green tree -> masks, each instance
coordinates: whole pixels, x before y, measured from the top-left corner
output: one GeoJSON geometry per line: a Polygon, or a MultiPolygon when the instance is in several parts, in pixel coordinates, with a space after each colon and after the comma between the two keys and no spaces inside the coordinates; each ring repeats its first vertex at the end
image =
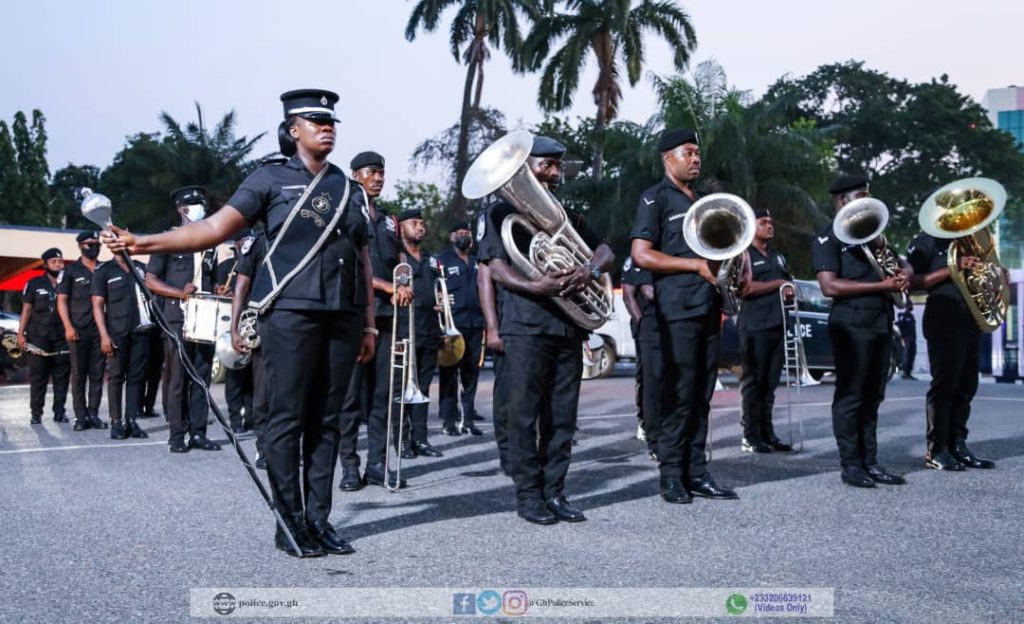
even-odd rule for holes
{"type": "Polygon", "coordinates": [[[432,252],[439,252],[447,248],[448,228],[453,221],[448,221],[448,216],[444,208],[446,203],[443,194],[436,184],[409,180],[399,180],[395,185],[394,195],[392,199],[382,198],[380,204],[392,214],[396,216],[405,210],[418,209],[422,211],[427,230],[427,236],[423,242],[424,247],[432,252]]]}
{"type": "Polygon", "coordinates": [[[16,223],[21,222],[20,198],[24,195],[22,188],[22,179],[18,168],[17,155],[9,127],[5,121],[0,121],[0,223],[16,223]]]}
{"type": "Polygon", "coordinates": [[[590,51],[598,67],[598,77],[592,91],[596,110],[593,141],[592,175],[600,179],[604,172],[604,132],[609,123],[616,118],[622,97],[620,78],[623,66],[629,84],[634,87],[641,77],[645,58],[645,33],[653,31],[672,46],[674,66],[681,71],[685,67],[696,44],[695,32],[685,11],[671,1],[643,0],[633,8],[631,0],[566,0],[564,12],[550,12],[538,19],[523,46],[524,68],[532,71],[543,68],[537,103],[546,111],[563,111],[571,105],[590,51]]]}
{"type": "Polygon", "coordinates": [[[76,195],[77,190],[84,187],[98,190],[100,171],[97,167],[91,165],[79,166],[71,164],[55,172],[49,188],[50,204],[49,213],[60,219],[61,227],[71,229],[87,229],[95,227],[92,223],[83,217],[80,210],[80,201],[76,195]]]}
{"type": "MultiPolygon", "coordinates": [[[[469,164],[470,126],[474,115],[480,108],[485,63],[490,57],[490,46],[499,47],[511,58],[514,67],[520,67],[520,54],[523,41],[519,21],[523,15],[529,20],[539,17],[543,4],[535,0],[419,0],[413,9],[405,30],[406,39],[413,42],[419,30],[433,32],[440,23],[442,14],[449,8],[458,7],[450,27],[449,41],[453,57],[467,66],[464,85],[454,170],[455,188],[459,188],[469,164]]],[[[451,196],[453,220],[465,219],[466,203],[461,194],[457,192],[451,196]]]]}
{"type": "MultiPolygon", "coordinates": [[[[46,148],[45,119],[40,111],[34,110],[31,125],[25,114],[20,111],[15,114],[11,130],[10,142],[14,149],[16,166],[5,175],[7,179],[4,185],[10,187],[4,200],[8,213],[7,218],[14,222],[32,225],[59,225],[48,212],[48,186],[49,172],[46,160],[46,148]]],[[[0,156],[6,160],[9,159],[9,148],[1,145],[0,150],[8,153],[0,156]]],[[[3,143],[9,139],[0,139],[3,143]]]]}

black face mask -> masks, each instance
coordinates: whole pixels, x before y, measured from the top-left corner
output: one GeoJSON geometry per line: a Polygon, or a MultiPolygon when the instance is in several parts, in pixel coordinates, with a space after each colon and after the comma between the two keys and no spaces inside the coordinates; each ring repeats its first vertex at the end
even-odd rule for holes
{"type": "Polygon", "coordinates": [[[459,250],[465,251],[469,249],[472,245],[472,238],[468,236],[459,236],[455,238],[453,243],[459,250]]]}
{"type": "Polygon", "coordinates": [[[47,269],[46,271],[51,277],[56,278],[58,277],[61,271],[62,270],[53,270],[47,269]]]}
{"type": "Polygon", "coordinates": [[[84,247],[81,251],[82,255],[88,259],[93,260],[97,259],[100,252],[100,247],[97,245],[84,247]]]}

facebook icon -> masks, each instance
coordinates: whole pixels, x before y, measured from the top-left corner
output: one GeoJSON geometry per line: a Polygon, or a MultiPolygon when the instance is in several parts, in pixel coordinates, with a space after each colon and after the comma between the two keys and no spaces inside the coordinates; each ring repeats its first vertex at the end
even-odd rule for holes
{"type": "Polygon", "coordinates": [[[472,593],[455,593],[453,596],[453,615],[476,615],[476,596],[472,593]]]}

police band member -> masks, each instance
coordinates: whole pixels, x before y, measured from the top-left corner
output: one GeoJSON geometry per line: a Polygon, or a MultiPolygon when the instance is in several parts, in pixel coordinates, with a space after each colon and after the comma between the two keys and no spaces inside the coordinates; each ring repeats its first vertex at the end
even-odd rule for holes
{"type": "Polygon", "coordinates": [[[248,225],[261,222],[272,245],[251,286],[250,305],[260,311],[260,336],[266,370],[269,411],[266,438],[268,476],[275,505],[296,538],[300,551],[294,552],[282,530],[275,535],[276,547],[298,557],[352,553],[352,547],[338,536],[329,519],[338,441],[340,407],[354,364],[373,357],[375,327],[372,302],[368,303],[371,276],[361,191],[349,181],[345,173],[326,159],[335,146],[334,106],[339,96],[329,91],[306,89],[282,94],[287,133],[298,150],[285,164],[265,164],[249,175],[225,206],[208,218],[159,235],[137,237],[116,228],[118,238],[109,243],[113,251],[127,248],[133,253],[163,253],[193,251],[213,247],[248,225]]]}
{"type": "Polygon", "coordinates": [[[651,272],[641,268],[629,257],[623,265],[622,279],[623,301],[630,316],[630,325],[637,356],[636,373],[636,402],[639,409],[639,430],[647,444],[649,457],[657,462],[657,442],[661,409],[663,363],[655,309],[654,280],[651,272]]]}
{"type": "MultiPolygon", "coordinates": [[[[234,433],[241,433],[254,429],[253,410],[254,392],[253,371],[250,363],[238,368],[227,368],[225,372],[225,399],[228,405],[230,425],[234,433]]],[[[219,295],[233,297],[237,283],[238,266],[242,255],[250,249],[254,241],[251,232],[245,231],[240,234],[232,244],[233,256],[217,264],[216,274],[216,290],[219,295]]]]}
{"type": "MultiPolygon", "coordinates": [[[[495,441],[499,456],[499,468],[502,474],[508,477],[512,476],[508,450],[508,408],[505,395],[506,377],[505,370],[504,344],[500,336],[501,300],[501,286],[494,281],[491,270],[484,261],[477,265],[477,283],[482,313],[485,321],[484,339],[486,349],[491,353],[494,378],[492,386],[492,419],[495,441]]],[[[489,216],[487,210],[481,210],[477,223],[477,241],[481,242],[487,230],[486,224],[489,216]]]]}
{"type": "Polygon", "coordinates": [[[477,286],[478,262],[477,255],[471,251],[473,246],[473,236],[469,222],[461,222],[452,226],[449,233],[450,248],[438,256],[450,299],[451,310],[455,326],[463,336],[465,347],[463,356],[456,365],[439,367],[439,412],[445,433],[453,436],[468,433],[479,435],[483,434],[473,421],[481,418],[474,407],[478,381],[484,323],[477,286]],[[460,420],[459,413],[460,403],[462,415],[460,420]]]}
{"type": "MultiPolygon", "coordinates": [[[[980,330],[958,288],[952,280],[947,261],[948,248],[954,239],[938,239],[922,232],[908,245],[907,258],[914,271],[909,283],[914,290],[927,290],[928,295],[923,318],[923,333],[927,342],[929,366],[932,377],[926,399],[926,466],[933,469],[959,471],[966,467],[988,469],[996,467],[994,461],[977,457],[966,444],[972,400],[978,388],[980,330]]],[[[978,258],[962,255],[959,259],[961,269],[972,265],[978,258]]]]}
{"type": "MultiPolygon", "coordinates": [[[[583,216],[571,210],[566,210],[568,220],[594,253],[590,263],[568,272],[550,273],[535,281],[528,279],[510,262],[500,236],[503,220],[517,210],[506,202],[498,202],[489,208],[485,237],[481,245],[480,261],[488,264],[494,280],[503,287],[500,335],[505,351],[506,401],[508,405],[508,460],[516,487],[518,515],[531,523],[551,524],[560,520],[574,522],[586,520],[584,514],[567,500],[564,492],[565,478],[570,462],[573,436],[576,425],[582,366],[581,344],[587,334],[555,305],[551,297],[575,294],[611,267],[614,257],[610,247],[589,225],[583,216]]],[[[551,189],[560,182],[562,161],[566,148],[553,138],[537,136],[527,163],[539,182],[551,189]]]]}
{"type": "MultiPolygon", "coordinates": [[[[154,253],[150,259],[146,273],[146,284],[153,293],[163,297],[162,311],[168,322],[179,338],[183,340],[184,302],[194,292],[213,293],[216,281],[216,249],[211,248],[198,252],[154,253]]],[[[165,404],[169,426],[168,448],[171,453],[186,453],[192,448],[202,450],[220,450],[221,446],[206,437],[209,407],[201,384],[187,375],[174,343],[170,338],[165,338],[167,376],[165,404]]],[[[187,186],[172,191],[171,198],[181,219],[182,226],[202,221],[205,217],[206,197],[205,190],[198,186],[187,186]]],[[[214,344],[184,341],[184,354],[195,368],[202,380],[208,384],[211,378],[214,344]]]]}
{"type": "MultiPolygon", "coordinates": [[[[140,294],[129,271],[131,270],[121,254],[116,254],[113,261],[104,263],[93,274],[91,289],[92,313],[100,339],[101,349],[109,361],[108,405],[111,439],[147,438],[148,434],[138,425],[136,419],[141,408],[152,323],[144,324],[140,314],[139,298],[140,294]]],[[[133,266],[139,275],[144,275],[144,265],[133,261],[133,266]]]]}
{"type": "Polygon", "coordinates": [[[388,405],[388,380],[391,373],[391,348],[394,307],[408,305],[412,300],[412,291],[407,286],[393,285],[393,271],[402,253],[397,219],[377,202],[385,183],[385,159],[373,150],[356,154],[350,163],[353,179],[361,185],[362,210],[366,231],[374,300],[376,335],[374,360],[355,366],[342,406],[339,454],[343,472],[338,488],[344,491],[357,491],[366,483],[383,486],[386,442],[386,425],[388,405]],[[363,477],[359,475],[359,459],[356,448],[360,421],[365,422],[367,431],[367,459],[363,477]]]}
{"type": "Polygon", "coordinates": [[[711,401],[716,381],[721,321],[721,303],[715,284],[716,269],[690,249],[683,238],[682,223],[686,212],[698,196],[693,185],[700,173],[701,157],[696,133],[686,129],[674,129],[663,132],[658,144],[665,175],[661,181],[641,194],[631,238],[633,261],[654,274],[655,300],[663,358],[663,376],[662,415],[657,444],[661,495],[668,503],[691,503],[693,496],[721,499],[736,499],[736,493],[717,484],[708,471],[705,451],[711,401]]]}
{"type": "Polygon", "coordinates": [[[61,251],[51,247],[42,254],[44,274],[27,281],[22,296],[23,301],[17,340],[18,347],[27,354],[29,364],[31,424],[40,424],[45,401],[46,388],[51,379],[53,384],[53,408],[54,422],[67,422],[65,407],[69,381],[70,367],[67,344],[56,306],[56,288],[64,263],[61,251]],[[26,344],[31,344],[35,349],[28,350],[26,344]]]}
{"type": "MultiPolygon", "coordinates": [[[[884,399],[892,337],[893,309],[891,293],[906,288],[907,278],[903,273],[883,280],[868,262],[860,245],[846,245],[837,239],[831,225],[814,239],[812,246],[812,263],[824,295],[833,299],[829,322],[829,333],[836,366],[836,378],[832,409],[833,428],[837,443],[842,467],[841,478],[845,484],[869,489],[877,484],[904,484],[904,477],[889,473],[877,461],[877,431],[878,409],[884,399]]],[[[836,210],[856,199],[870,196],[867,178],[862,175],[840,175],[829,189],[836,210]]]]}
{"type": "MultiPolygon", "coordinates": [[[[903,348],[900,365],[901,377],[908,380],[917,380],[912,374],[916,357],[916,349],[917,333],[916,328],[917,322],[913,311],[914,307],[913,301],[907,298],[907,308],[897,313],[896,324],[899,330],[903,348]]],[[[911,261],[911,266],[917,270],[911,261]]],[[[908,249],[908,262],[910,261],[908,249]]],[[[915,283],[912,278],[911,285],[915,283]]]]}
{"type": "MultiPolygon", "coordinates": [[[[144,378],[143,391],[138,418],[153,418],[161,415],[155,410],[156,400],[165,378],[165,371],[164,362],[165,356],[164,337],[161,331],[155,329],[147,333],[149,338],[148,353],[146,364],[146,372],[144,378]]],[[[162,307],[161,300],[158,296],[153,303],[162,307]]],[[[161,400],[166,403],[166,395],[161,400]]],[[[166,407],[164,413],[166,417],[166,407]]]]}
{"type": "MultiPolygon", "coordinates": [[[[441,330],[438,320],[435,291],[439,270],[436,259],[420,246],[427,232],[422,213],[419,209],[408,209],[399,214],[399,224],[405,252],[405,261],[412,267],[413,283],[413,304],[399,309],[398,339],[408,337],[408,313],[414,313],[415,353],[410,355],[415,358],[418,386],[425,397],[429,397],[429,389],[437,368],[438,351],[441,346],[441,330]]],[[[410,426],[406,428],[407,439],[402,441],[402,457],[409,460],[418,456],[442,457],[443,453],[434,448],[427,439],[428,431],[427,423],[429,403],[416,403],[406,407],[410,426]]],[[[395,388],[401,390],[401,381],[396,379],[395,388]]],[[[412,365],[411,357],[407,362],[412,365]]]]}
{"type": "Polygon", "coordinates": [[[100,349],[100,335],[94,320],[91,298],[91,285],[100,249],[98,234],[92,230],[79,233],[76,238],[81,254],[77,261],[66,265],[57,286],[57,309],[64,328],[64,335],[69,345],[71,368],[71,390],[75,419],[74,430],[79,431],[91,428],[105,429],[108,425],[97,416],[102,396],[102,388],[106,359],[100,349]],[[86,388],[88,382],[88,394],[86,388]]]}
{"type": "Polygon", "coordinates": [[[792,452],[793,448],[779,439],[774,430],[772,413],[775,400],[775,391],[780,381],[784,358],[786,324],[779,299],[779,288],[793,279],[789,272],[785,256],[769,245],[774,237],[773,221],[768,209],[755,209],[756,225],[753,242],[747,250],[750,279],[741,286],[742,305],[738,317],[742,363],[741,391],[742,399],[741,424],[743,428],[742,452],[767,453],[774,451],[792,452]]]}

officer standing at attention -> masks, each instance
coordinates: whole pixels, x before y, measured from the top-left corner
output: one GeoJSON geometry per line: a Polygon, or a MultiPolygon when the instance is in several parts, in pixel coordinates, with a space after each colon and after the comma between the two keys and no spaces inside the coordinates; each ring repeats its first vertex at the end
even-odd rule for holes
{"type": "Polygon", "coordinates": [[[637,265],[652,272],[654,279],[655,300],[664,369],[661,421],[657,439],[661,496],[667,503],[682,504],[691,503],[694,496],[716,499],[737,499],[737,493],[717,484],[708,471],[705,451],[712,397],[717,378],[717,363],[721,326],[721,301],[715,286],[717,269],[690,249],[683,236],[682,223],[686,213],[698,196],[693,186],[700,173],[701,156],[696,133],[686,129],[674,129],[663,132],[658,144],[665,175],[661,181],[641,194],[631,237],[632,258],[637,265]]]}
{"type": "MultiPolygon", "coordinates": [[[[926,467],[938,470],[962,471],[965,467],[984,469],[995,468],[995,462],[978,457],[967,447],[968,423],[971,412],[971,403],[978,388],[980,330],[956,284],[952,281],[947,262],[948,249],[953,239],[938,239],[922,232],[908,245],[907,258],[914,271],[909,281],[913,290],[927,290],[928,294],[923,320],[923,331],[928,347],[928,357],[932,378],[926,398],[926,467]]],[[[971,256],[960,256],[960,269],[971,266],[977,259],[971,256]]]]}
{"type": "Polygon", "coordinates": [[[916,319],[913,312],[913,301],[908,298],[906,309],[897,313],[897,327],[899,328],[903,349],[900,367],[902,372],[902,379],[917,380],[912,375],[916,353],[916,343],[917,339],[916,328],[916,319]]]}
{"type": "Polygon", "coordinates": [[[637,266],[630,256],[624,264],[622,275],[623,300],[631,318],[631,331],[636,346],[637,360],[636,383],[637,404],[640,410],[640,429],[647,444],[649,457],[657,462],[657,442],[660,418],[663,366],[656,312],[653,275],[648,271],[637,266]]]}
{"type": "MultiPolygon", "coordinates": [[[[163,297],[163,314],[179,338],[183,339],[184,315],[182,305],[189,295],[195,292],[213,293],[216,280],[216,249],[210,248],[201,252],[191,253],[154,253],[150,259],[146,274],[146,284],[153,293],[163,297]]],[[[174,453],[186,453],[192,448],[213,451],[221,449],[220,445],[206,438],[209,407],[201,385],[188,377],[173,342],[168,338],[165,342],[168,377],[165,401],[169,426],[169,452],[174,453]]],[[[203,220],[205,216],[206,194],[200,186],[186,186],[173,191],[171,196],[183,226],[203,220]]],[[[184,341],[184,352],[206,384],[210,382],[215,345],[184,341]]]]}
{"type": "Polygon", "coordinates": [[[376,332],[370,288],[371,279],[362,193],[339,168],[326,160],[335,145],[335,92],[306,88],[282,94],[286,135],[295,145],[296,153],[284,165],[266,164],[252,172],[223,208],[207,219],[156,235],[136,237],[117,228],[109,245],[114,252],[127,248],[132,253],[180,252],[207,249],[226,240],[245,227],[260,221],[272,244],[253,281],[248,305],[260,312],[260,334],[266,370],[269,411],[266,439],[268,477],[275,505],[298,543],[299,552],[293,550],[283,530],[275,534],[275,546],[293,556],[307,557],[355,552],[330,523],[334,469],[337,462],[340,408],[354,364],[372,359],[376,332]]]}
{"type": "Polygon", "coordinates": [[[468,433],[479,435],[483,434],[473,421],[481,418],[475,410],[475,402],[483,340],[484,321],[477,284],[478,264],[476,254],[471,253],[473,237],[469,222],[462,222],[451,226],[449,237],[451,247],[438,256],[451,302],[451,310],[455,326],[463,336],[465,347],[464,355],[456,365],[439,367],[439,414],[443,422],[444,432],[453,436],[468,433]],[[462,408],[462,427],[459,426],[459,403],[462,408]]]}
{"type": "MultiPolygon", "coordinates": [[[[492,277],[503,289],[500,333],[505,350],[506,399],[508,404],[508,459],[516,487],[518,515],[530,523],[547,525],[561,521],[578,522],[586,520],[584,513],[569,502],[564,493],[565,478],[571,461],[572,440],[576,425],[582,366],[582,342],[586,335],[550,298],[556,296],[571,296],[611,268],[614,256],[608,244],[591,228],[581,214],[566,209],[567,218],[582,239],[594,252],[589,264],[566,273],[547,274],[535,281],[526,278],[511,262],[500,235],[504,219],[518,211],[506,202],[500,201],[489,207],[485,238],[481,244],[480,261],[488,264],[492,277]]],[[[536,136],[526,164],[540,183],[551,190],[560,182],[565,146],[550,137],[536,136]]]]}
{"type": "Polygon", "coordinates": [[[29,364],[31,424],[40,424],[45,400],[46,387],[51,378],[53,383],[53,407],[54,422],[67,422],[65,407],[68,388],[70,368],[67,343],[58,313],[56,288],[64,263],[61,251],[56,248],[49,248],[41,256],[45,273],[28,281],[21,296],[23,301],[17,340],[18,347],[27,353],[29,364]],[[28,342],[48,355],[29,352],[25,349],[28,342]]]}
{"type": "MultiPolygon", "coordinates": [[[[253,429],[253,398],[254,392],[253,371],[250,363],[238,368],[227,368],[225,372],[225,399],[228,405],[230,425],[234,433],[242,433],[253,429]]],[[[232,245],[233,253],[232,257],[219,263],[217,267],[217,294],[224,296],[233,296],[236,288],[240,259],[251,247],[254,241],[251,232],[245,231],[238,236],[232,245]]]]}
{"type": "Polygon", "coordinates": [[[783,366],[786,325],[779,298],[779,288],[784,284],[792,281],[785,256],[770,246],[774,233],[773,219],[766,208],[753,211],[757,218],[754,239],[747,251],[751,275],[741,288],[742,301],[738,321],[742,359],[741,393],[742,397],[741,424],[744,432],[741,447],[743,452],[766,453],[774,451],[792,452],[793,448],[779,439],[774,430],[772,412],[783,366]]]}
{"type": "MultiPolygon", "coordinates": [[[[877,463],[877,431],[878,409],[884,399],[892,336],[893,307],[890,293],[906,288],[907,278],[903,273],[883,280],[868,262],[860,245],[846,245],[837,239],[831,225],[812,242],[812,263],[824,295],[833,299],[829,322],[829,333],[836,365],[836,378],[832,409],[833,426],[842,466],[841,480],[854,487],[871,488],[877,484],[904,484],[905,478],[890,473],[877,463]]],[[[830,188],[836,210],[856,199],[870,196],[867,177],[861,175],[840,175],[830,188]]]]}
{"type": "Polygon", "coordinates": [[[91,289],[92,277],[96,269],[100,246],[97,233],[93,231],[80,232],[76,239],[81,255],[78,261],[66,265],[57,286],[57,309],[64,328],[65,337],[69,345],[71,368],[71,391],[75,418],[74,431],[80,431],[90,428],[106,429],[108,424],[98,418],[98,411],[102,396],[102,388],[106,359],[100,350],[100,336],[92,314],[91,289]],[[88,398],[85,390],[88,381],[88,398]]]}
{"type": "MultiPolygon", "coordinates": [[[[138,300],[139,292],[131,275],[129,267],[122,255],[116,254],[113,261],[104,263],[93,275],[91,300],[94,319],[100,339],[102,352],[109,360],[108,409],[110,416],[110,439],[147,438],[147,434],[135,421],[140,410],[149,348],[149,335],[153,326],[142,327],[138,300]]],[[[144,276],[144,265],[133,261],[134,269],[144,276]]]]}

